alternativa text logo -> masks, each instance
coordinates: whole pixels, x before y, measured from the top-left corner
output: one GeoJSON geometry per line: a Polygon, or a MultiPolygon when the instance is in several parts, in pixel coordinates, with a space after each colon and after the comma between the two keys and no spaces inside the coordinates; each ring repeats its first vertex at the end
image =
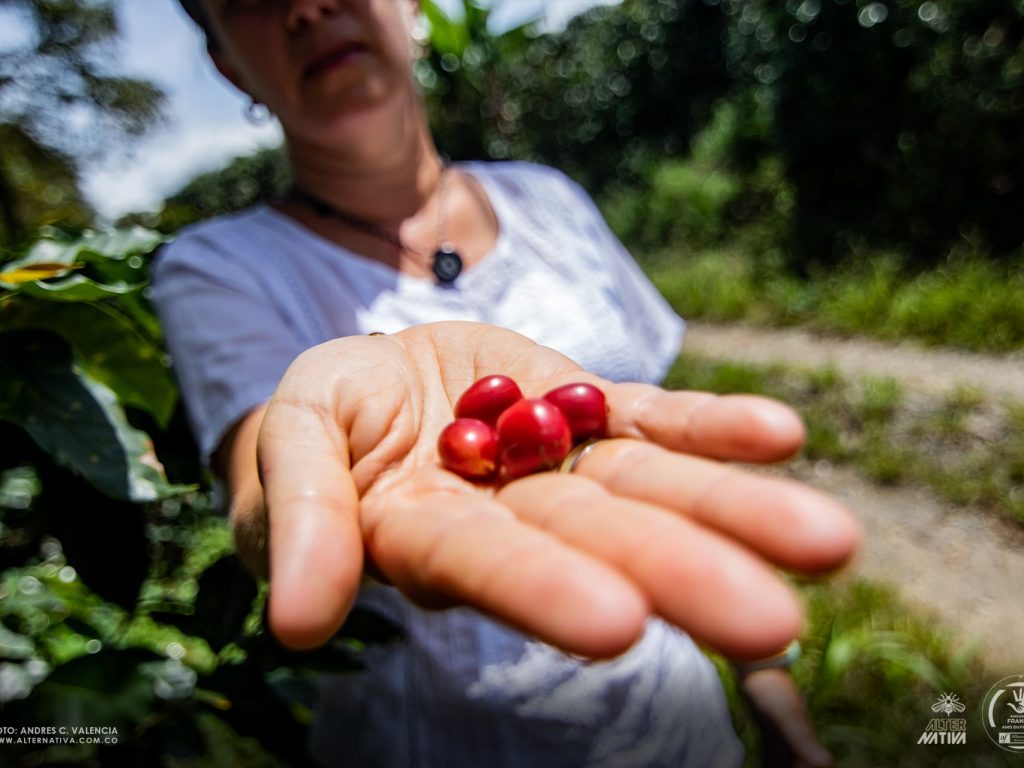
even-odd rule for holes
{"type": "Polygon", "coordinates": [[[949,715],[963,712],[966,708],[957,695],[950,693],[943,693],[931,707],[933,712],[945,714],[946,718],[932,718],[922,733],[917,743],[925,745],[943,745],[966,744],[967,719],[963,718],[950,718],[949,715]]]}

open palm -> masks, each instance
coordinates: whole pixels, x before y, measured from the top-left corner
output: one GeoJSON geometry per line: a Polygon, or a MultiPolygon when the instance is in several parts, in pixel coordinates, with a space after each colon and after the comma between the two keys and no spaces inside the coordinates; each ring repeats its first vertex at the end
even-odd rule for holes
{"type": "Polygon", "coordinates": [[[306,648],[323,642],[339,627],[352,604],[365,570],[389,581],[421,605],[468,604],[567,651],[598,657],[621,653],[638,638],[649,615],[657,614],[723,654],[741,660],[772,654],[799,633],[802,621],[800,603],[771,567],[816,573],[841,565],[855,549],[860,533],[848,513],[837,503],[800,484],[745,471],[721,461],[769,462],[791,455],[803,441],[800,419],[784,405],[762,398],[665,391],[649,385],[610,383],[581,371],[570,359],[512,332],[481,324],[449,322],[419,326],[392,336],[340,338],[304,353],[288,370],[265,413],[257,446],[270,532],[270,627],[285,644],[306,648]],[[495,372],[512,376],[528,398],[575,380],[600,385],[609,401],[609,437],[582,461],[574,474],[543,473],[517,480],[499,489],[472,484],[439,467],[435,444],[461,393],[476,379],[495,372]]]}

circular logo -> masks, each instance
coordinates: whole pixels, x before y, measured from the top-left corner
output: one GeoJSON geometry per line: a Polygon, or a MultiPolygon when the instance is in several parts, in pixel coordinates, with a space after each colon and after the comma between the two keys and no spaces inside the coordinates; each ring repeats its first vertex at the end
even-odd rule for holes
{"type": "Polygon", "coordinates": [[[1024,754],[1024,675],[1017,675],[1004,678],[990,688],[983,701],[983,717],[985,730],[991,740],[1000,747],[1008,751],[1024,754]]]}

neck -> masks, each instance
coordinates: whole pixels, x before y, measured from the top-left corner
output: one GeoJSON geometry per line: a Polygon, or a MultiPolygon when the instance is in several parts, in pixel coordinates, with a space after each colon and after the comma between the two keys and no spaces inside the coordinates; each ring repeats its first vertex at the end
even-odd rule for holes
{"type": "Polygon", "coordinates": [[[295,185],[305,192],[355,215],[382,225],[396,227],[422,210],[437,188],[442,165],[422,111],[414,102],[399,106],[404,113],[400,119],[366,120],[360,125],[349,125],[333,134],[329,145],[298,136],[287,136],[287,148],[295,185]]]}

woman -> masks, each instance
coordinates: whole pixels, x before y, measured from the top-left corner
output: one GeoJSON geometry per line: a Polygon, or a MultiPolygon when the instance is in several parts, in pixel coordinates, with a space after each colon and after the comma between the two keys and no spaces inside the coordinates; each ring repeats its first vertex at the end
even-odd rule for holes
{"type": "MultiPolygon", "coordinates": [[[[742,758],[714,670],[690,638],[741,661],[771,656],[799,634],[802,610],[768,563],[811,573],[844,563],[856,546],[859,531],[843,508],[800,485],[744,473],[712,460],[772,461],[794,453],[804,436],[799,419],[782,405],[757,398],[666,392],[650,385],[614,381],[659,381],[677,352],[683,327],[608,230],[585,192],[554,170],[523,163],[443,165],[432,142],[410,71],[415,0],[182,0],[205,30],[215,65],[231,82],[276,114],[284,129],[295,187],[283,201],[193,227],[165,251],[154,268],[155,297],[201,447],[228,485],[238,553],[256,574],[270,575],[270,628],[288,646],[307,649],[327,641],[357,599],[405,626],[407,642],[371,655],[366,673],[324,683],[312,747],[323,764],[402,766],[627,766],[734,765],[742,758]],[[592,380],[608,394],[612,440],[602,441],[567,473],[534,475],[496,490],[474,486],[439,468],[435,445],[459,394],[480,374],[512,375],[530,396],[569,381],[592,380]]],[[[826,764],[787,681],[770,668],[749,688],[805,764],[826,764]]]]}

